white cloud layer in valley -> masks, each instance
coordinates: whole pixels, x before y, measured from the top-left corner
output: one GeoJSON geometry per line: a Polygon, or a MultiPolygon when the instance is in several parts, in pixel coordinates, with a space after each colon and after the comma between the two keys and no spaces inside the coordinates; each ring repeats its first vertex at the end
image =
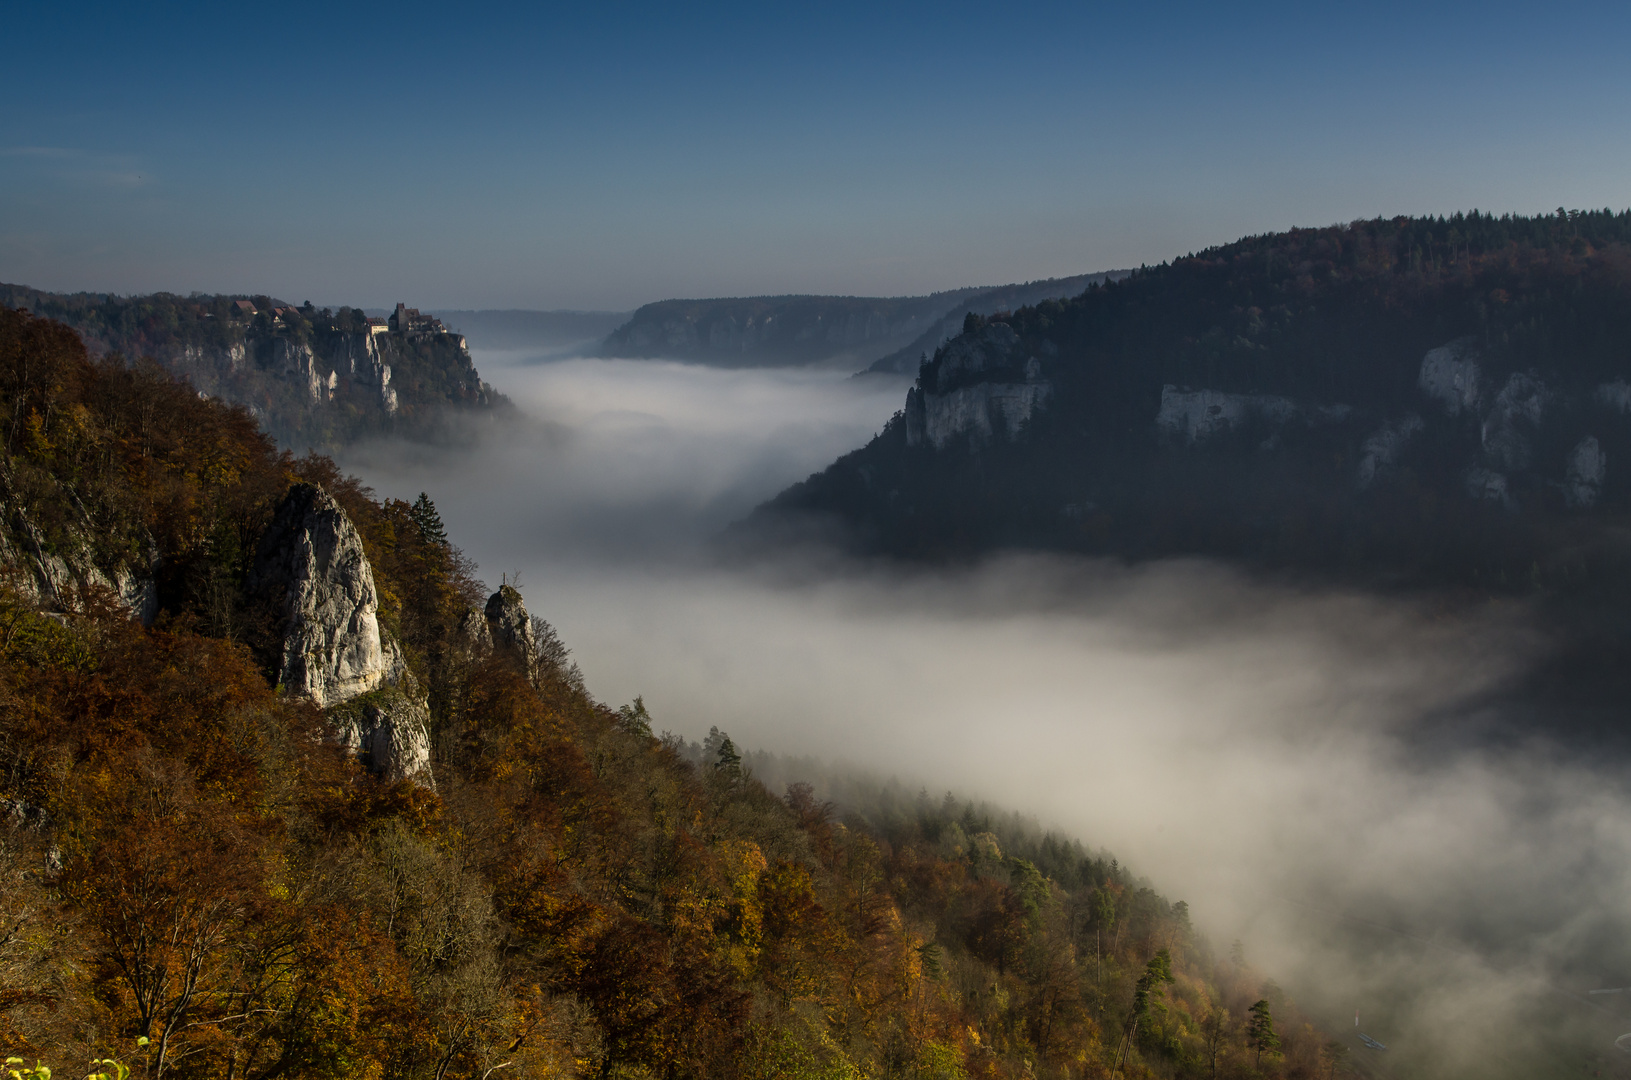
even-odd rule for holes
{"type": "Polygon", "coordinates": [[[661,363],[583,360],[537,363],[477,355],[485,375],[536,420],[470,450],[432,453],[385,445],[361,449],[344,463],[385,495],[411,498],[425,489],[489,581],[519,570],[529,606],[557,626],[597,696],[615,704],[641,693],[659,725],[696,739],[716,724],[746,747],[825,758],[917,786],[991,799],[1110,851],[1172,899],[1184,899],[1218,946],[1241,937],[1251,958],[1333,1027],[1357,1008],[1389,1050],[1389,1075],[1487,1075],[1493,1064],[1577,1066],[1630,1028],[1584,991],[1631,983],[1631,804],[1621,766],[1544,741],[1482,738],[1502,691],[1544,648],[1519,611],[1291,588],[1195,560],[1134,567],[1058,556],[1014,555],[955,570],[827,561],[730,566],[710,557],[707,538],[753,505],[869,438],[901,403],[904,382],[848,380],[836,372],[728,371],[661,363]]]}

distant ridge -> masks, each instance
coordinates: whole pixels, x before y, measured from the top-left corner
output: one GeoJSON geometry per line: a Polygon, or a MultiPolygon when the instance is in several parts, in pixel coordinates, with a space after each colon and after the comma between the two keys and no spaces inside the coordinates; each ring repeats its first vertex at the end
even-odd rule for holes
{"type": "Polygon", "coordinates": [[[1093,283],[1126,275],[1123,270],[1013,285],[969,287],[922,296],[876,297],[798,295],[666,300],[644,305],[608,336],[598,352],[605,357],[665,359],[723,367],[846,366],[856,370],[915,372],[919,350],[932,352],[939,342],[956,333],[967,311],[983,314],[1080,293],[1093,283]]]}
{"type": "Polygon", "coordinates": [[[1090,286],[1127,277],[1132,271],[1118,270],[990,288],[965,297],[918,337],[903,347],[878,359],[865,369],[867,373],[915,374],[921,361],[933,355],[942,344],[961,333],[965,316],[969,313],[985,316],[1035,305],[1050,299],[1063,299],[1081,294],[1090,286]]]}
{"type": "Polygon", "coordinates": [[[556,353],[577,347],[589,352],[597,349],[603,339],[631,316],[631,312],[517,309],[439,309],[433,312],[453,329],[466,336],[473,349],[509,350],[537,349],[544,353],[556,353]]]}
{"type": "Polygon", "coordinates": [[[957,336],[931,354],[897,416],[876,439],[773,500],[759,514],[825,515],[844,521],[866,546],[898,555],[942,558],[1022,545],[1142,558],[1203,554],[1348,576],[1524,591],[1626,582],[1631,549],[1622,530],[1631,502],[1631,213],[1577,212],[1536,217],[1393,218],[1253,237],[1126,275],[1073,296],[964,320],[957,336]]]}

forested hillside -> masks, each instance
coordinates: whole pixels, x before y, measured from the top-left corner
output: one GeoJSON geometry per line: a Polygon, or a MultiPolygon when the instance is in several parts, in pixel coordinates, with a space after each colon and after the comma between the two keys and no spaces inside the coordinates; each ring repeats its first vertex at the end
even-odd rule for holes
{"type": "Polygon", "coordinates": [[[111,1054],[151,1077],[834,1077],[1333,1076],[1336,1053],[1241,956],[1219,957],[1192,929],[1190,911],[1070,840],[1021,834],[952,798],[888,815],[832,807],[806,786],[773,793],[750,776],[729,737],[714,732],[699,759],[681,738],[654,735],[642,702],[614,709],[594,700],[547,622],[529,616],[509,583],[490,595],[446,537],[432,501],[378,501],[325,458],[281,453],[244,409],[206,398],[154,368],[91,360],[69,327],[8,310],[0,313],[0,468],[4,582],[0,589],[0,1037],[8,1054],[50,1062],[65,1076],[111,1054]]]}
{"type": "Polygon", "coordinates": [[[150,359],[208,395],[245,406],[263,427],[285,446],[330,450],[366,437],[396,436],[417,440],[443,441],[469,438],[471,426],[508,414],[509,402],[480,378],[461,335],[444,333],[371,332],[362,309],[297,307],[270,297],[80,294],[53,294],[14,285],[0,285],[0,304],[58,320],[79,332],[93,355],[119,355],[130,361],[150,359]]]}
{"type": "Polygon", "coordinates": [[[1111,271],[1065,278],[1049,279],[974,291],[966,295],[959,295],[957,302],[929,328],[905,346],[875,360],[865,370],[869,373],[915,374],[921,362],[961,331],[967,313],[985,316],[1009,312],[1050,300],[1062,300],[1078,294],[1092,284],[1124,278],[1128,271],[1111,271]]]}
{"type": "Polygon", "coordinates": [[[859,368],[921,335],[960,300],[978,290],[966,289],[918,297],[779,296],[658,301],[641,307],[602,343],[599,354],[606,357],[667,359],[725,367],[780,367],[832,362],[859,368]]]}
{"type": "Polygon", "coordinates": [[[1036,546],[1144,558],[1199,553],[1371,583],[1451,584],[1501,592],[1622,587],[1630,555],[1620,529],[1631,499],[1631,216],[1604,211],[1537,217],[1398,218],[1254,237],[1092,286],[1075,298],[966,322],[963,333],[925,362],[901,412],[873,442],[773,500],[755,519],[763,527],[811,517],[838,523],[856,546],[916,557],[959,557],[1006,546],[1036,546]]]}

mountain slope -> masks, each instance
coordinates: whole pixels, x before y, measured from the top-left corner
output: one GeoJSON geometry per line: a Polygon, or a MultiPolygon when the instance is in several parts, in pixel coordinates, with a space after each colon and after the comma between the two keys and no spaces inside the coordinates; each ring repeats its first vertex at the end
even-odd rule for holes
{"type": "Polygon", "coordinates": [[[792,366],[829,362],[858,367],[914,339],[962,298],[978,291],[967,289],[927,296],[890,298],[795,296],[661,301],[643,306],[605,340],[599,353],[606,357],[671,359],[727,367],[792,366]]]}
{"type": "Polygon", "coordinates": [[[1602,212],[1540,218],[1396,219],[1252,238],[988,321],[975,318],[924,366],[901,412],[873,442],[774,499],[755,516],[756,524],[812,515],[842,522],[855,542],[880,551],[925,556],[965,554],[1018,544],[1147,557],[1198,552],[1353,576],[1518,587],[1604,573],[1631,499],[1631,217],[1602,212]]]}
{"type": "Polygon", "coordinates": [[[431,499],[378,501],[324,457],[281,454],[244,409],[206,398],[151,367],[91,361],[71,328],[0,309],[0,795],[7,812],[0,820],[0,1037],[9,1053],[89,1071],[91,1059],[120,1056],[145,1076],[270,1078],[705,1077],[1059,1078],[1103,1074],[1206,1077],[1208,1053],[1242,1063],[1252,1051],[1242,1016],[1271,1008],[1284,1043],[1255,1076],[1333,1075],[1323,1040],[1259,972],[1214,955],[1190,924],[1189,911],[1076,842],[1026,831],[965,802],[845,815],[799,784],[778,798],[744,770],[740,752],[717,730],[700,749],[653,731],[643,702],[613,709],[591,698],[561,642],[507,584],[488,596],[445,535],[431,499]]]}
{"type": "Polygon", "coordinates": [[[915,371],[921,353],[931,352],[958,330],[966,313],[989,314],[1079,293],[1093,283],[1124,276],[1125,272],[1109,272],[995,287],[973,287],[918,297],[871,298],[865,297],[792,296],[696,300],[669,300],[645,305],[605,340],[599,354],[610,357],[674,359],[723,367],[796,366],[819,363],[851,365],[871,372],[901,374],[915,371]]]}
{"type": "Polygon", "coordinates": [[[873,373],[915,374],[920,363],[961,331],[965,315],[971,312],[983,316],[1013,311],[1052,299],[1062,299],[1080,294],[1092,285],[1125,277],[1129,271],[1112,271],[1032,282],[982,290],[963,297],[927,330],[905,346],[874,361],[866,370],[873,373]]]}

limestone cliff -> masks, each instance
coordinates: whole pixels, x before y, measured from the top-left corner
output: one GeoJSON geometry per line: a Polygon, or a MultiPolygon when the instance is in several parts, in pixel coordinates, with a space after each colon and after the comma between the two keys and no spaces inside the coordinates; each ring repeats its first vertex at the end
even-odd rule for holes
{"type": "Polygon", "coordinates": [[[430,715],[426,699],[411,676],[405,675],[400,684],[364,694],[331,708],[327,717],[331,736],[337,744],[356,754],[377,775],[389,781],[410,781],[434,788],[434,779],[431,768],[430,715]]]}
{"type": "Polygon", "coordinates": [[[374,771],[393,779],[418,779],[430,784],[429,713],[421,693],[407,671],[398,647],[379,627],[377,589],[360,535],[338,503],[319,485],[297,484],[284,497],[259,545],[248,585],[274,615],[278,681],[284,693],[305,698],[328,710],[335,740],[365,756],[374,771]]]}
{"type": "Polygon", "coordinates": [[[469,420],[485,421],[507,413],[510,403],[480,379],[463,335],[441,332],[384,332],[356,309],[297,308],[266,297],[242,300],[219,296],[181,298],[164,294],[141,297],[45,293],[20,286],[0,285],[0,303],[55,318],[76,329],[92,353],[154,360],[210,397],[243,405],[285,446],[332,449],[361,438],[387,436],[439,441],[468,437],[469,420]]]}
{"type": "Polygon", "coordinates": [[[966,437],[978,445],[999,437],[1013,440],[1035,411],[1047,401],[1053,386],[1043,375],[1042,360],[1024,352],[1018,335],[1003,322],[976,326],[970,321],[971,330],[938,350],[933,360],[923,366],[918,383],[908,394],[904,416],[907,445],[916,446],[925,443],[939,450],[958,437],[966,437]]]}
{"type": "Polygon", "coordinates": [[[358,534],[343,510],[319,485],[300,484],[289,490],[261,541],[249,587],[271,601],[280,621],[281,655],[277,679],[287,693],[310,698],[321,707],[374,689],[380,685],[390,668],[377,621],[377,596],[373,575],[358,534]]]}

